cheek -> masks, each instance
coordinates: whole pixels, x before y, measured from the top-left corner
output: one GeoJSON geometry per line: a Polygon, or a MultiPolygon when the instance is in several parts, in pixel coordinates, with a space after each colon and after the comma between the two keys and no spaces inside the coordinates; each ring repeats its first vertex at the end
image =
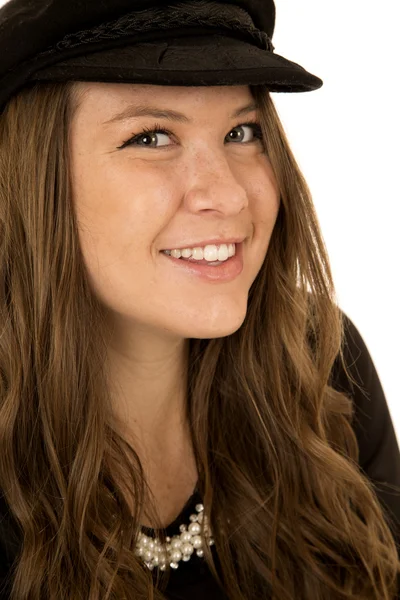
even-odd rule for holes
{"type": "Polygon", "coordinates": [[[271,167],[268,162],[267,166],[263,163],[262,168],[258,168],[253,172],[253,176],[247,180],[247,189],[248,197],[251,198],[251,207],[252,217],[255,223],[261,223],[272,226],[274,225],[279,211],[280,201],[280,194],[276,180],[271,167]]]}
{"type": "Polygon", "coordinates": [[[250,261],[254,267],[254,278],[260,269],[268,251],[272,234],[275,226],[279,211],[280,203],[280,195],[272,169],[270,167],[266,168],[264,163],[263,167],[253,171],[253,177],[249,178],[247,182],[247,192],[249,200],[250,216],[252,224],[253,233],[249,251],[251,259],[250,261]]]}
{"type": "Polygon", "coordinates": [[[149,258],[154,242],[173,217],[179,202],[179,192],[171,175],[166,173],[165,169],[146,167],[142,161],[129,160],[117,166],[108,160],[108,164],[96,163],[89,159],[76,162],[73,180],[73,193],[81,246],[87,265],[91,270],[108,269],[107,265],[114,265],[117,270],[124,263],[135,264],[149,258]]]}
{"type": "Polygon", "coordinates": [[[122,226],[129,226],[136,223],[143,226],[142,219],[149,227],[151,223],[150,216],[154,221],[160,213],[167,211],[171,203],[171,177],[164,169],[149,167],[142,161],[130,159],[122,161],[120,157],[106,157],[103,161],[87,155],[84,159],[75,161],[73,175],[73,188],[77,211],[89,215],[95,220],[105,220],[112,227],[113,221],[122,222],[122,226]]]}

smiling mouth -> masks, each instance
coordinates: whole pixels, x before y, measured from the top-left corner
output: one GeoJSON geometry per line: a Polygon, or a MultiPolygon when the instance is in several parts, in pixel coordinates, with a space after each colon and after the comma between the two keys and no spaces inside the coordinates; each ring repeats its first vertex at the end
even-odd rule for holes
{"type": "Polygon", "coordinates": [[[195,264],[199,264],[213,266],[217,266],[225,263],[229,261],[229,260],[234,257],[229,257],[224,261],[208,261],[204,258],[200,260],[194,259],[192,257],[186,258],[181,256],[180,258],[172,257],[170,251],[162,251],[162,253],[173,258],[176,258],[176,260],[180,260],[189,262],[195,264]]]}
{"type": "Polygon", "coordinates": [[[200,259],[195,259],[191,257],[185,257],[181,255],[181,257],[173,256],[171,250],[161,250],[160,253],[164,254],[173,258],[177,260],[181,260],[189,262],[193,264],[216,266],[223,264],[230,261],[231,259],[235,257],[241,247],[242,242],[234,244],[234,252],[232,256],[228,256],[225,260],[221,260],[209,261],[204,258],[199,260],[200,259]]]}

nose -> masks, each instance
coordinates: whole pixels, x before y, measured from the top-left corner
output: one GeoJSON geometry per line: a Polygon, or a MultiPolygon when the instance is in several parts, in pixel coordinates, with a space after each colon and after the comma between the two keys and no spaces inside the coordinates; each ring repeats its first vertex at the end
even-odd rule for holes
{"type": "Polygon", "coordinates": [[[227,216],[237,214],[248,207],[248,199],[244,183],[246,178],[246,169],[248,173],[249,165],[232,166],[226,157],[214,153],[208,155],[206,159],[195,160],[187,177],[187,191],[185,197],[186,206],[192,211],[215,211],[227,216]]]}

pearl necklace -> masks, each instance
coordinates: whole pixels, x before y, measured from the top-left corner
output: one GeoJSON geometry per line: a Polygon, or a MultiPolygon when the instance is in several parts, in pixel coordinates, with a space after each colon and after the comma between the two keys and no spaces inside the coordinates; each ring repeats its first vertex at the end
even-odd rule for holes
{"type": "Polygon", "coordinates": [[[204,553],[202,539],[200,535],[202,522],[206,537],[210,546],[214,544],[214,540],[206,517],[203,513],[205,507],[200,503],[195,506],[196,514],[191,514],[189,518],[191,522],[189,526],[183,524],[179,526],[180,534],[166,537],[167,544],[165,550],[159,539],[150,537],[140,532],[136,546],[136,555],[141,557],[147,567],[151,570],[155,567],[159,567],[162,572],[166,570],[167,559],[171,568],[177,569],[181,560],[188,562],[190,559],[195,549],[198,557],[203,557],[204,553]]]}

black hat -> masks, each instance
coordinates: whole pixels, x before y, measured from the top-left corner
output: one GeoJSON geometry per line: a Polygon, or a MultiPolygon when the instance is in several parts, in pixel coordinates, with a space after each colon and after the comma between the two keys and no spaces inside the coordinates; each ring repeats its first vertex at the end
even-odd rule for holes
{"type": "Polygon", "coordinates": [[[323,85],[322,80],[308,72],[301,66],[274,53],[272,40],[275,23],[275,5],[273,0],[193,0],[180,2],[156,0],[9,0],[0,10],[0,113],[13,94],[30,82],[41,81],[65,81],[70,80],[192,86],[266,84],[271,92],[302,92],[315,90],[323,85]]]}

